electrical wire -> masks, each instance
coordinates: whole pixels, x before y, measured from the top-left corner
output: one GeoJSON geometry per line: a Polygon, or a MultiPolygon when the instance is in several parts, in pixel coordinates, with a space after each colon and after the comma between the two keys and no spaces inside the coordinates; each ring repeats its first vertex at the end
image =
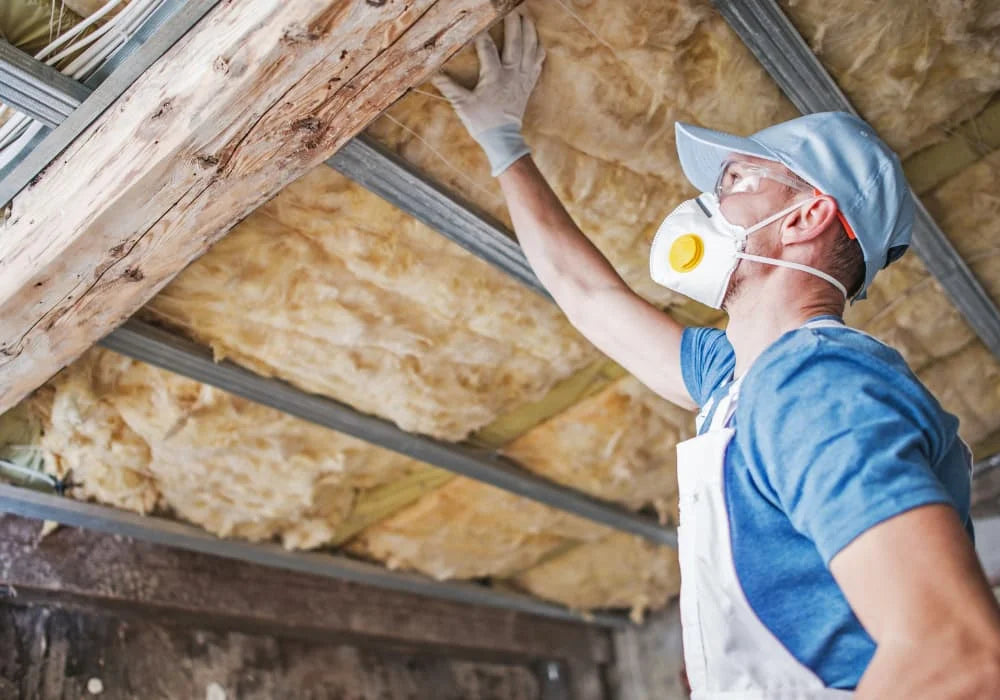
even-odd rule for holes
{"type": "MultiPolygon", "coordinates": [[[[59,71],[79,81],[84,80],[114,55],[157,9],[163,4],[166,0],[133,0],[102,24],[97,24],[121,4],[123,0],[108,0],[102,7],[50,43],[35,54],[35,58],[52,66],[77,55],[59,71]],[[96,29],[85,36],[80,37],[81,32],[96,25],[96,29]]],[[[0,127],[0,170],[20,156],[44,126],[29,117],[6,106],[0,106],[0,118],[8,113],[9,117],[0,127]]]]}

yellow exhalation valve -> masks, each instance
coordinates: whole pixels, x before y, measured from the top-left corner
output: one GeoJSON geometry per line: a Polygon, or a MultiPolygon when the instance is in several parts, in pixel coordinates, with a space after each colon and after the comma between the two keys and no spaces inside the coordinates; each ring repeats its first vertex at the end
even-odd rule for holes
{"type": "Polygon", "coordinates": [[[689,233],[678,237],[671,246],[669,254],[669,263],[672,269],[678,272],[689,272],[698,266],[704,256],[704,245],[701,237],[693,233],[689,233]]]}

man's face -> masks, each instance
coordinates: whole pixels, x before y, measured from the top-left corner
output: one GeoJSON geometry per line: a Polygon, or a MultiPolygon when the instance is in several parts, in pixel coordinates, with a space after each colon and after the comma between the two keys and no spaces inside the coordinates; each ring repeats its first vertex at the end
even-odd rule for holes
{"type": "MultiPolygon", "coordinates": [[[[760,177],[753,191],[740,191],[741,164],[757,165],[789,178],[796,179],[793,173],[779,163],[751,156],[734,155],[732,159],[733,164],[727,172],[727,189],[732,189],[730,193],[720,193],[720,210],[728,221],[739,226],[750,227],[789,205],[803,194],[778,181],[765,177],[760,177]]],[[[780,230],[782,218],[749,235],[746,252],[754,255],[776,258],[781,258],[780,230]]],[[[723,303],[723,309],[738,296],[739,292],[760,266],[741,259],[731,278],[723,303]]]]}

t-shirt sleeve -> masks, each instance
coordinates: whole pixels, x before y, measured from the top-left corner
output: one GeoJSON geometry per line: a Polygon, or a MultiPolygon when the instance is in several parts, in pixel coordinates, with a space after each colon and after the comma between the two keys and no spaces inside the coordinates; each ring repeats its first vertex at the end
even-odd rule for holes
{"type": "Polygon", "coordinates": [[[685,329],[682,335],[680,356],[682,376],[689,393],[699,407],[704,405],[713,391],[730,377],[735,365],[735,354],[724,331],[715,328],[691,327],[685,329]]]}
{"type": "Polygon", "coordinates": [[[744,453],[753,477],[763,494],[788,515],[794,527],[812,540],[826,563],[859,535],[881,522],[916,507],[934,502],[954,503],[933,469],[942,439],[936,433],[937,418],[929,398],[917,381],[899,370],[843,348],[825,348],[814,342],[810,347],[769,359],[752,375],[748,375],[737,410],[737,443],[744,453]]]}

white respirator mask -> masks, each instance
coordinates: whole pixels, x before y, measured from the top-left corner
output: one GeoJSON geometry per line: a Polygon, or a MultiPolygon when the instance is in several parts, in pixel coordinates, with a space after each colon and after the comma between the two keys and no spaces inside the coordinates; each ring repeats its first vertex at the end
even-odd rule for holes
{"type": "Polygon", "coordinates": [[[697,198],[685,201],[663,220],[655,236],[650,251],[650,275],[655,282],[715,309],[720,309],[732,275],[741,259],[799,270],[816,276],[832,284],[847,298],[847,291],[843,284],[830,275],[818,269],[792,262],[744,253],[748,236],[802,206],[806,202],[798,202],[770,216],[748,228],[730,223],[722,214],[718,197],[711,193],[704,193],[697,198]]]}

